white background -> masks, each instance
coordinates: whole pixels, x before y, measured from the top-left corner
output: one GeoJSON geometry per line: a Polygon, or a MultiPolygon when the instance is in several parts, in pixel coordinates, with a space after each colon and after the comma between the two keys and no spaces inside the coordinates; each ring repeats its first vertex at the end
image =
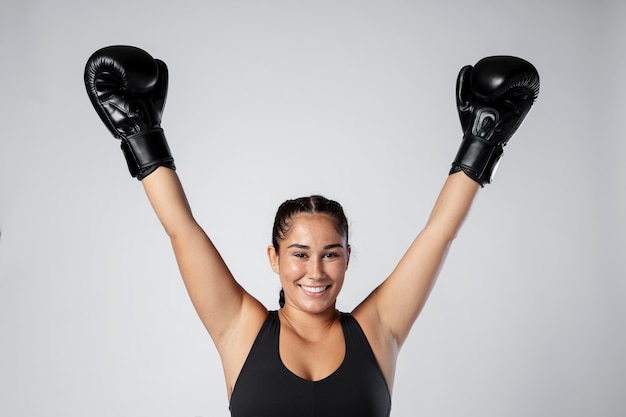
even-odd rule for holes
{"type": "Polygon", "coordinates": [[[84,65],[92,51],[111,44],[137,45],[169,64],[170,86],[163,124],[196,217],[216,243],[238,280],[269,308],[276,308],[279,283],[265,260],[275,208],[285,199],[318,192],[342,202],[349,217],[354,255],[338,308],[349,311],[385,277],[425,222],[462,137],[453,96],[458,69],[487,55],[510,54],[530,60],[541,74],[540,98],[507,148],[494,183],[482,190],[451,252],[430,299],[400,356],[393,400],[393,416],[623,416],[626,411],[626,220],[624,154],[626,6],[620,1],[357,1],[64,1],[4,0],[0,6],[0,120],[0,416],[182,417],[228,416],[228,405],[219,358],[184,291],[168,241],[139,184],[129,176],[120,150],[91,107],[82,81],[84,65]]]}

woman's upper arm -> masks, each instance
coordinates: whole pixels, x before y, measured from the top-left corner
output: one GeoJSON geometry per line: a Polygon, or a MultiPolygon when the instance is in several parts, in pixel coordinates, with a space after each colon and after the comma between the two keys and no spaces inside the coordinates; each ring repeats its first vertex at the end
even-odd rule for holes
{"type": "Polygon", "coordinates": [[[254,300],[239,284],[234,278],[211,241],[199,225],[190,225],[190,228],[170,236],[179,269],[188,293],[197,313],[219,348],[220,342],[227,332],[237,328],[237,324],[244,308],[254,307],[254,300]]]}

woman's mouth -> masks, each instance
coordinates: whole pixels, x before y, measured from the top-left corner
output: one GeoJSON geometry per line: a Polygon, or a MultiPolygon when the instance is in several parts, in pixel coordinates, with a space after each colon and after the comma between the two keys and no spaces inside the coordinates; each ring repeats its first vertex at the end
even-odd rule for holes
{"type": "Polygon", "coordinates": [[[310,286],[300,285],[300,286],[304,292],[310,295],[319,295],[323,293],[330,287],[329,285],[323,286],[310,286]]]}

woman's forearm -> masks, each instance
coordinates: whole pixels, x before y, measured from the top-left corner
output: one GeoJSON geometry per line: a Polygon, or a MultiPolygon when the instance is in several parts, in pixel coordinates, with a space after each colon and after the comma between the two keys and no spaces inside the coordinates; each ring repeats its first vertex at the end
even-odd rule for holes
{"type": "Polygon", "coordinates": [[[176,172],[168,168],[160,167],[141,181],[149,200],[159,220],[165,229],[166,233],[171,237],[180,232],[184,227],[195,223],[190,206],[186,197],[184,190],[176,172]]]}
{"type": "Polygon", "coordinates": [[[465,219],[470,209],[472,203],[480,187],[478,183],[471,179],[462,172],[449,175],[434,205],[425,228],[435,228],[440,236],[450,241],[455,238],[465,219]]]}

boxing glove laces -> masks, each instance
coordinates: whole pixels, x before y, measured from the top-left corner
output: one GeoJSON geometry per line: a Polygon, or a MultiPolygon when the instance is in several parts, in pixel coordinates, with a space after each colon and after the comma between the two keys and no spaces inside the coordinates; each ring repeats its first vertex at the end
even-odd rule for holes
{"type": "Polygon", "coordinates": [[[459,71],[456,87],[456,103],[463,133],[463,138],[449,174],[462,171],[482,186],[491,182],[505,147],[526,116],[538,96],[540,82],[538,72],[532,64],[520,58],[509,56],[494,56],[481,59],[475,66],[465,66],[459,71]]]}
{"type": "Polygon", "coordinates": [[[121,140],[121,146],[131,175],[140,181],[161,165],[175,170],[175,164],[163,131],[160,125],[167,94],[168,80],[168,72],[166,64],[162,60],[155,59],[146,52],[138,48],[130,46],[109,46],[94,52],[85,64],[84,81],[88,95],[98,115],[115,138],[121,140]]]}

